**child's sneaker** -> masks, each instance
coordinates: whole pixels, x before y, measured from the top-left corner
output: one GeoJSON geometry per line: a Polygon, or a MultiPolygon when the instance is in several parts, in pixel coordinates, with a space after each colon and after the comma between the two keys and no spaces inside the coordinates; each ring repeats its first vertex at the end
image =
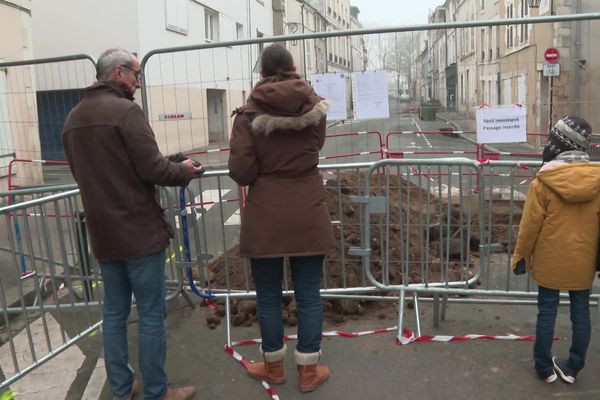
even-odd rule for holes
{"type": "Polygon", "coordinates": [[[554,368],[556,371],[566,383],[573,384],[575,383],[576,374],[567,364],[566,360],[562,360],[555,356],[552,360],[553,362],[554,368]]]}
{"type": "Polygon", "coordinates": [[[556,381],[557,379],[557,375],[553,369],[551,369],[545,372],[539,371],[538,370],[538,374],[543,381],[547,383],[552,383],[556,381]]]}

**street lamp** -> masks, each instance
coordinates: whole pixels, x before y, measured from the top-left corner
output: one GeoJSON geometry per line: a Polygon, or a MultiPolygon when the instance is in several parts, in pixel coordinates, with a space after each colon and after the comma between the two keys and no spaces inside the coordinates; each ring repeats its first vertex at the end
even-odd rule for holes
{"type": "Polygon", "coordinates": [[[528,4],[530,8],[539,8],[540,6],[541,0],[528,0],[528,4]]]}

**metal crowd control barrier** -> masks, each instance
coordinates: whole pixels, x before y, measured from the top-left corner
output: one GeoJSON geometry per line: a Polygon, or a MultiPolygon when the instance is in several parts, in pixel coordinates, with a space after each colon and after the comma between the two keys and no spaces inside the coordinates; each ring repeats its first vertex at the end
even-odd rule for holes
{"type": "MultiPolygon", "coordinates": [[[[96,80],[95,57],[84,54],[77,54],[68,56],[20,61],[0,62],[0,123],[0,133],[3,150],[9,149],[17,160],[64,160],[61,133],[65,118],[72,107],[78,103],[83,96],[84,90],[96,80]]],[[[4,181],[10,179],[10,188],[35,186],[48,183],[57,184],[52,173],[46,174],[41,163],[12,163],[9,177],[0,179],[0,187],[4,187],[4,181]]],[[[10,159],[0,158],[0,169],[8,168],[2,172],[8,172],[10,159]]]]}
{"type": "Polygon", "coordinates": [[[424,157],[450,157],[460,155],[470,154],[477,155],[478,151],[476,143],[473,149],[464,149],[465,145],[469,145],[468,141],[461,141],[458,145],[453,138],[454,135],[462,134],[462,131],[445,131],[439,130],[437,131],[396,131],[388,132],[385,137],[385,158],[405,158],[406,155],[410,158],[416,158],[415,156],[424,157]],[[443,146],[447,148],[441,149],[442,148],[432,146],[428,139],[428,135],[445,136],[450,136],[443,146]],[[414,136],[420,136],[428,145],[430,149],[422,150],[406,150],[417,147],[410,143],[414,140],[414,136]]]}
{"type": "MultiPolygon", "coordinates": [[[[456,157],[472,155],[478,160],[523,159],[540,159],[543,146],[539,147],[531,146],[533,150],[527,151],[520,149],[505,151],[494,149],[494,145],[480,144],[476,142],[476,131],[448,130],[436,130],[434,131],[390,131],[385,136],[385,146],[383,150],[384,158],[435,158],[456,157]],[[417,146],[413,144],[416,135],[425,142],[425,146],[417,146]],[[427,138],[434,135],[438,138],[444,137],[448,140],[438,139],[434,145],[427,138]],[[426,148],[421,150],[411,150],[412,148],[426,148]]],[[[548,136],[546,135],[534,134],[528,133],[527,136],[548,136]]],[[[599,145],[593,144],[592,149],[599,145]]],[[[518,147],[518,143],[512,145],[518,147]]]]}
{"type": "Polygon", "coordinates": [[[217,169],[228,166],[227,165],[230,149],[229,147],[218,148],[211,148],[200,150],[195,150],[182,153],[187,157],[199,162],[206,168],[212,168],[217,169]]]}
{"type": "Polygon", "coordinates": [[[51,175],[62,176],[66,175],[70,176],[71,174],[67,161],[45,160],[36,160],[14,159],[8,163],[8,190],[14,190],[23,186],[31,186],[33,182],[15,182],[13,178],[27,175],[26,169],[28,165],[41,165],[54,166],[58,167],[57,170],[49,174],[47,173],[43,175],[46,180],[51,175]]]}
{"type": "Polygon", "coordinates": [[[0,354],[0,363],[4,378],[0,388],[4,387],[68,348],[79,340],[97,329],[102,324],[98,299],[102,299],[103,291],[95,262],[85,256],[86,249],[82,249],[86,230],[78,213],[80,206],[78,189],[62,192],[0,208],[2,231],[7,233],[8,251],[0,252],[1,267],[0,280],[0,303],[2,310],[1,323],[4,327],[3,340],[3,350],[0,354]],[[20,240],[17,231],[16,226],[20,226],[20,240]],[[26,269],[22,268],[22,262],[26,262],[26,269]]]}
{"type": "MultiPolygon", "coordinates": [[[[520,213],[529,181],[539,166],[539,162],[490,161],[485,163],[460,158],[426,159],[390,159],[367,163],[320,165],[321,170],[335,173],[326,176],[325,193],[338,245],[337,250],[326,259],[322,297],[333,299],[396,301],[400,303],[399,332],[403,325],[405,295],[412,292],[417,308],[419,301],[434,301],[434,322],[438,324],[448,302],[532,304],[537,289],[529,277],[514,278],[510,270],[510,251],[514,246],[520,213]],[[418,297],[425,294],[432,295],[433,299],[418,297]]],[[[0,298],[4,323],[7,328],[12,370],[1,364],[7,378],[0,386],[4,387],[98,327],[100,323],[99,301],[103,294],[97,263],[85,250],[83,222],[77,213],[81,208],[77,190],[68,191],[23,202],[0,209],[9,237],[6,266],[11,266],[0,274],[0,298]],[[33,356],[25,365],[16,359],[18,336],[23,334],[33,356]],[[42,337],[53,345],[44,353],[34,341],[32,330],[39,325],[43,332],[42,337]],[[17,240],[14,220],[19,222],[21,239],[17,240]],[[27,262],[26,274],[21,269],[22,256],[27,262]],[[78,328],[74,330],[64,328],[72,323],[78,328]],[[52,335],[57,331],[62,338],[58,341],[52,335]],[[27,293],[32,293],[34,300],[28,302],[27,293]],[[10,297],[18,299],[13,305],[10,297]]],[[[171,299],[196,285],[226,302],[228,314],[231,298],[255,298],[248,262],[239,257],[236,248],[239,232],[241,191],[224,170],[208,171],[185,190],[184,208],[181,204],[181,188],[161,188],[160,195],[162,204],[177,233],[167,254],[167,282],[171,299]],[[194,268],[195,276],[185,278],[182,268],[194,268]],[[188,240],[184,238],[182,211],[186,217],[188,240]]],[[[19,195],[21,199],[41,194],[43,188],[12,191],[4,195],[19,195]]],[[[284,274],[285,296],[293,295],[288,269],[284,274]]],[[[230,344],[232,322],[227,314],[227,331],[230,344]]],[[[593,294],[594,306],[598,301],[598,294],[593,294]]]]}
{"type": "Polygon", "coordinates": [[[383,139],[380,131],[364,131],[360,132],[339,132],[327,134],[324,146],[320,153],[319,161],[328,163],[340,161],[345,163],[352,162],[366,162],[373,161],[384,158],[383,145],[383,139]]]}
{"type": "MultiPolygon", "coordinates": [[[[529,182],[541,162],[491,161],[484,163],[462,158],[424,160],[408,159],[384,160],[371,164],[361,195],[353,200],[360,204],[362,215],[362,246],[351,247],[349,254],[361,257],[365,274],[369,283],[382,290],[399,292],[401,313],[399,318],[398,335],[402,332],[405,293],[413,293],[416,301],[419,294],[435,295],[434,321],[439,321],[439,295],[444,296],[444,302],[490,302],[490,298],[506,298],[494,302],[512,304],[535,304],[532,299],[538,294],[530,276],[516,278],[511,274],[510,255],[515,243],[521,211],[529,182]],[[530,175],[523,181],[521,171],[529,168],[530,175]],[[374,250],[383,246],[382,256],[374,255],[374,250]],[[394,236],[398,237],[399,246],[392,246],[394,236]],[[449,295],[469,296],[466,298],[450,298],[449,295]],[[385,179],[380,179],[383,171],[385,179]]],[[[594,307],[599,305],[600,294],[592,294],[594,307]]]]}

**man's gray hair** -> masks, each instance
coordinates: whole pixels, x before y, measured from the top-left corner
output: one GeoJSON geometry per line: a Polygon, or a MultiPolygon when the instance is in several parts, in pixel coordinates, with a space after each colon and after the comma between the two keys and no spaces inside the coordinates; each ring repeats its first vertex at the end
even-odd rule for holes
{"type": "Polygon", "coordinates": [[[112,48],[104,51],[98,59],[96,69],[97,71],[96,80],[104,80],[108,79],[115,66],[119,64],[127,66],[131,66],[133,62],[136,58],[133,54],[126,50],[121,48],[112,48]]]}

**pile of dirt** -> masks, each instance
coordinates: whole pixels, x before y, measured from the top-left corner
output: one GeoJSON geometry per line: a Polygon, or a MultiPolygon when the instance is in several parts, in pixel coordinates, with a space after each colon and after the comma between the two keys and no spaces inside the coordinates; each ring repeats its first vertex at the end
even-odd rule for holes
{"type": "MultiPolygon", "coordinates": [[[[508,243],[514,243],[523,203],[494,200],[491,208],[485,204],[482,210],[470,206],[466,212],[467,207],[463,200],[436,197],[402,178],[371,175],[371,196],[387,196],[389,207],[388,215],[372,215],[370,221],[372,274],[380,281],[384,279],[392,285],[407,283],[438,282],[445,279],[466,281],[473,276],[473,266],[479,262],[479,243],[501,243],[507,251],[508,243]],[[483,232],[484,240],[479,237],[479,214],[492,223],[493,229],[487,229],[483,232]],[[387,271],[382,271],[381,265],[387,265],[387,271]],[[423,270],[423,260],[429,267],[423,270]],[[508,220],[512,210],[512,221],[508,220]]],[[[360,257],[347,255],[350,247],[361,247],[361,212],[360,205],[351,201],[351,196],[357,196],[362,190],[366,176],[362,173],[353,171],[339,174],[336,179],[329,179],[326,184],[326,198],[335,232],[337,247],[336,252],[326,258],[324,288],[346,288],[372,286],[365,278],[360,257]]],[[[248,259],[240,259],[237,245],[210,262],[208,268],[212,287],[229,287],[233,290],[254,290],[251,278],[248,259]]],[[[335,324],[344,322],[348,319],[359,319],[366,313],[382,318],[396,318],[396,303],[368,300],[324,299],[325,320],[335,324]]],[[[256,305],[254,300],[243,299],[232,302],[232,325],[250,325],[256,321],[256,305]]],[[[296,304],[293,299],[285,298],[283,316],[285,323],[290,326],[297,325],[296,304]]],[[[208,318],[207,323],[214,327],[225,314],[224,305],[217,305],[215,315],[208,318]]],[[[292,283],[287,281],[287,287],[292,288],[292,283]]]]}

